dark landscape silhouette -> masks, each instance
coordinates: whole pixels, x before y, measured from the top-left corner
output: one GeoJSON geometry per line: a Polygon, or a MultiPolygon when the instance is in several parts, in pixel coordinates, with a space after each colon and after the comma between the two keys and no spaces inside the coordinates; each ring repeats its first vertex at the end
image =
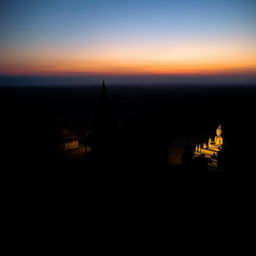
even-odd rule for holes
{"type": "Polygon", "coordinates": [[[164,175],[177,176],[183,175],[216,176],[223,180],[225,176],[234,177],[254,177],[253,167],[254,147],[254,130],[255,88],[251,86],[215,86],[209,87],[183,86],[153,87],[148,88],[136,87],[98,85],[93,87],[35,88],[1,88],[2,133],[5,142],[3,150],[6,155],[5,161],[11,157],[9,168],[13,170],[14,175],[33,177],[39,175],[49,176],[56,180],[60,177],[67,177],[84,176],[98,172],[104,175],[108,174],[136,176],[164,175]],[[186,170],[192,168],[189,163],[192,157],[195,146],[215,132],[215,128],[219,123],[223,125],[225,157],[226,163],[225,171],[206,171],[186,170]],[[62,163],[58,158],[59,153],[58,142],[60,134],[63,129],[69,129],[79,136],[80,144],[86,144],[92,148],[92,152],[85,154],[82,162],[71,161],[71,166],[62,163]],[[169,147],[177,147],[181,149],[179,154],[180,164],[174,166],[168,162],[169,152],[169,147]],[[21,170],[23,166],[27,168],[21,170]]]}
{"type": "MultiPolygon", "coordinates": [[[[125,207],[136,204],[141,209],[149,205],[159,205],[154,210],[162,210],[175,216],[171,218],[183,219],[183,224],[193,229],[196,221],[214,217],[211,223],[213,229],[225,222],[231,235],[233,228],[244,233],[253,215],[256,176],[254,163],[255,159],[255,103],[256,89],[251,86],[214,86],[210,87],[198,86],[138,87],[112,86],[107,84],[95,86],[53,88],[43,87],[1,88],[1,132],[2,136],[1,173],[7,187],[9,201],[17,203],[23,209],[25,201],[29,202],[29,207],[47,202],[47,209],[52,205],[53,209],[60,211],[59,206],[67,204],[77,206],[84,202],[91,205],[108,203],[108,207],[125,207]],[[195,146],[214,134],[216,128],[220,123],[223,128],[223,148],[225,163],[220,169],[209,169],[207,159],[193,159],[195,146]],[[59,149],[60,137],[64,129],[79,137],[80,150],[63,151],[59,149]],[[245,223],[239,220],[233,225],[233,218],[237,217],[242,208],[249,215],[239,214],[245,223]],[[176,159],[178,163],[174,163],[169,159],[176,159]]],[[[243,238],[233,237],[241,241],[246,241],[247,234],[243,238]]],[[[226,247],[233,246],[225,242],[226,247]]],[[[201,222],[200,229],[204,227],[201,222]]],[[[205,245],[209,242],[206,238],[205,245]]]]}

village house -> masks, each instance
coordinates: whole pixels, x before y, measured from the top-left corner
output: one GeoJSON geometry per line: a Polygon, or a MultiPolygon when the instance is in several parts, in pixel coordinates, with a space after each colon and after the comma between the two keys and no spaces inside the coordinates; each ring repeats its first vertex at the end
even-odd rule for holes
{"type": "Polygon", "coordinates": [[[61,149],[65,151],[69,150],[73,150],[79,148],[79,139],[77,135],[70,131],[65,129],[66,130],[63,130],[60,136],[59,145],[60,149],[61,149]]]}

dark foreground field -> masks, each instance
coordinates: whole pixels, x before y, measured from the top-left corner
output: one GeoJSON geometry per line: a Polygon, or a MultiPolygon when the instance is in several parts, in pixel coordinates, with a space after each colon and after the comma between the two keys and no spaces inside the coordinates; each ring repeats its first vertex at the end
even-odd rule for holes
{"type": "Polygon", "coordinates": [[[86,156],[78,161],[74,160],[68,161],[59,155],[56,149],[59,131],[66,128],[81,136],[93,129],[101,90],[100,86],[83,87],[29,88],[0,88],[1,136],[1,177],[8,189],[4,191],[8,198],[15,198],[14,202],[30,198],[35,204],[42,200],[54,206],[69,202],[75,210],[79,204],[82,208],[90,205],[101,205],[105,210],[112,206],[130,211],[129,205],[134,202],[138,208],[148,205],[155,205],[153,211],[160,209],[167,213],[171,210],[177,218],[181,218],[189,225],[193,225],[195,219],[213,218],[217,217],[223,223],[229,223],[228,232],[245,226],[250,227],[249,215],[251,215],[255,199],[255,131],[256,87],[248,87],[242,86],[204,86],[134,87],[115,87],[107,86],[107,93],[114,118],[112,129],[106,130],[104,139],[106,143],[100,152],[86,156]],[[183,148],[186,143],[192,144],[206,142],[208,137],[214,137],[216,126],[222,123],[227,162],[226,167],[221,171],[198,170],[169,165],[170,148],[175,147],[183,148]],[[238,211],[243,213],[240,220],[233,223],[233,216],[237,216],[238,211]]]}
{"type": "Polygon", "coordinates": [[[107,144],[105,148],[104,160],[99,158],[92,164],[73,162],[71,166],[64,166],[56,162],[56,146],[60,132],[64,129],[68,129],[83,137],[86,132],[90,132],[94,130],[95,123],[101,90],[100,86],[70,88],[66,87],[48,88],[0,88],[2,147],[4,159],[8,161],[4,168],[4,172],[11,172],[15,175],[27,175],[30,179],[34,176],[46,176],[49,180],[57,178],[82,176],[95,173],[100,173],[107,176],[113,174],[115,179],[117,175],[139,176],[146,178],[149,174],[155,176],[178,173],[177,168],[173,168],[168,161],[170,157],[169,149],[173,147],[183,148],[187,142],[193,147],[198,143],[207,142],[208,137],[214,137],[216,128],[220,123],[223,128],[224,145],[227,153],[226,159],[228,170],[216,176],[231,176],[250,177],[254,176],[254,161],[255,149],[254,145],[255,129],[255,124],[256,91],[255,87],[235,86],[201,86],[139,87],[107,87],[107,93],[112,119],[104,122],[114,124],[111,129],[103,127],[106,124],[100,124],[102,130],[106,129],[107,144]]]}
{"type": "MultiPolygon", "coordinates": [[[[147,87],[114,87],[108,86],[107,94],[115,124],[109,135],[109,149],[118,137],[118,151],[123,153],[121,164],[118,168],[121,173],[123,168],[135,173],[144,171],[148,168],[157,173],[163,166],[168,168],[168,146],[178,146],[183,147],[187,141],[194,147],[196,143],[206,142],[209,137],[214,137],[216,128],[220,123],[224,130],[223,134],[225,148],[230,152],[229,157],[232,168],[240,166],[244,169],[243,173],[251,173],[250,169],[254,152],[254,134],[255,128],[254,119],[256,88],[241,86],[203,86],[197,87],[193,86],[147,87]]],[[[66,129],[73,131],[81,137],[87,132],[93,131],[96,114],[101,90],[100,86],[70,88],[66,87],[48,88],[0,88],[1,116],[1,127],[4,153],[12,159],[11,163],[17,164],[16,159],[25,164],[33,173],[37,173],[38,166],[34,165],[33,156],[44,163],[51,163],[54,159],[48,157],[50,152],[55,150],[54,146],[61,130],[66,129]]],[[[53,170],[51,164],[44,166],[44,172],[55,173],[61,173],[61,170],[53,170]]],[[[119,161],[114,154],[109,160],[113,163],[119,161]]],[[[77,171],[72,169],[70,176],[77,171]]],[[[14,165],[14,171],[20,173],[14,165]]],[[[106,172],[102,168],[98,172],[106,172]]],[[[89,172],[85,168],[84,172],[89,172]]]]}
{"type": "Polygon", "coordinates": [[[101,180],[105,185],[109,182],[117,184],[127,183],[148,185],[147,180],[158,186],[163,183],[163,187],[176,186],[176,181],[187,179],[191,186],[191,180],[205,179],[209,181],[220,180],[227,186],[235,186],[231,180],[235,180],[248,189],[247,182],[254,184],[255,178],[254,164],[255,152],[255,131],[256,87],[236,86],[204,86],[134,87],[136,86],[116,87],[107,86],[107,95],[112,119],[108,116],[104,122],[98,125],[104,132],[104,138],[105,144],[100,154],[92,154],[79,161],[67,161],[59,157],[56,147],[60,132],[64,129],[68,129],[83,137],[86,132],[92,132],[95,128],[95,117],[99,108],[106,108],[98,105],[101,92],[101,86],[41,88],[32,87],[14,88],[0,88],[2,149],[2,172],[12,176],[32,183],[42,181],[51,184],[80,182],[86,184],[90,179],[101,180]],[[179,166],[170,165],[170,153],[172,148],[180,148],[182,153],[184,146],[187,142],[193,147],[198,143],[206,142],[209,137],[214,137],[216,128],[220,123],[224,129],[223,133],[226,163],[225,171],[212,172],[201,170],[180,170],[179,166]]]}

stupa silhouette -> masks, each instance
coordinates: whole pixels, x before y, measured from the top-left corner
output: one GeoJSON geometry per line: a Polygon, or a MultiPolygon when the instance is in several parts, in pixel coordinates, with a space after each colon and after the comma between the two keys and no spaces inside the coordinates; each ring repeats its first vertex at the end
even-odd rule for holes
{"type": "Polygon", "coordinates": [[[106,85],[104,79],[102,84],[101,91],[98,103],[97,102],[96,110],[93,123],[93,127],[94,141],[93,150],[100,151],[104,151],[108,150],[113,143],[115,133],[116,129],[116,122],[114,117],[112,108],[111,103],[107,94],[106,85]]]}

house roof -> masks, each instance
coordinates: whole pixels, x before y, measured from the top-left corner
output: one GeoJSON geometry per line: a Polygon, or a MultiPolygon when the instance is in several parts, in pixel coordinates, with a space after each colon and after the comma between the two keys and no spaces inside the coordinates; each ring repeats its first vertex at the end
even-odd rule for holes
{"type": "Polygon", "coordinates": [[[60,139],[59,137],[60,142],[64,143],[65,142],[77,141],[79,138],[75,133],[66,129],[62,131],[60,135],[60,139]]]}

